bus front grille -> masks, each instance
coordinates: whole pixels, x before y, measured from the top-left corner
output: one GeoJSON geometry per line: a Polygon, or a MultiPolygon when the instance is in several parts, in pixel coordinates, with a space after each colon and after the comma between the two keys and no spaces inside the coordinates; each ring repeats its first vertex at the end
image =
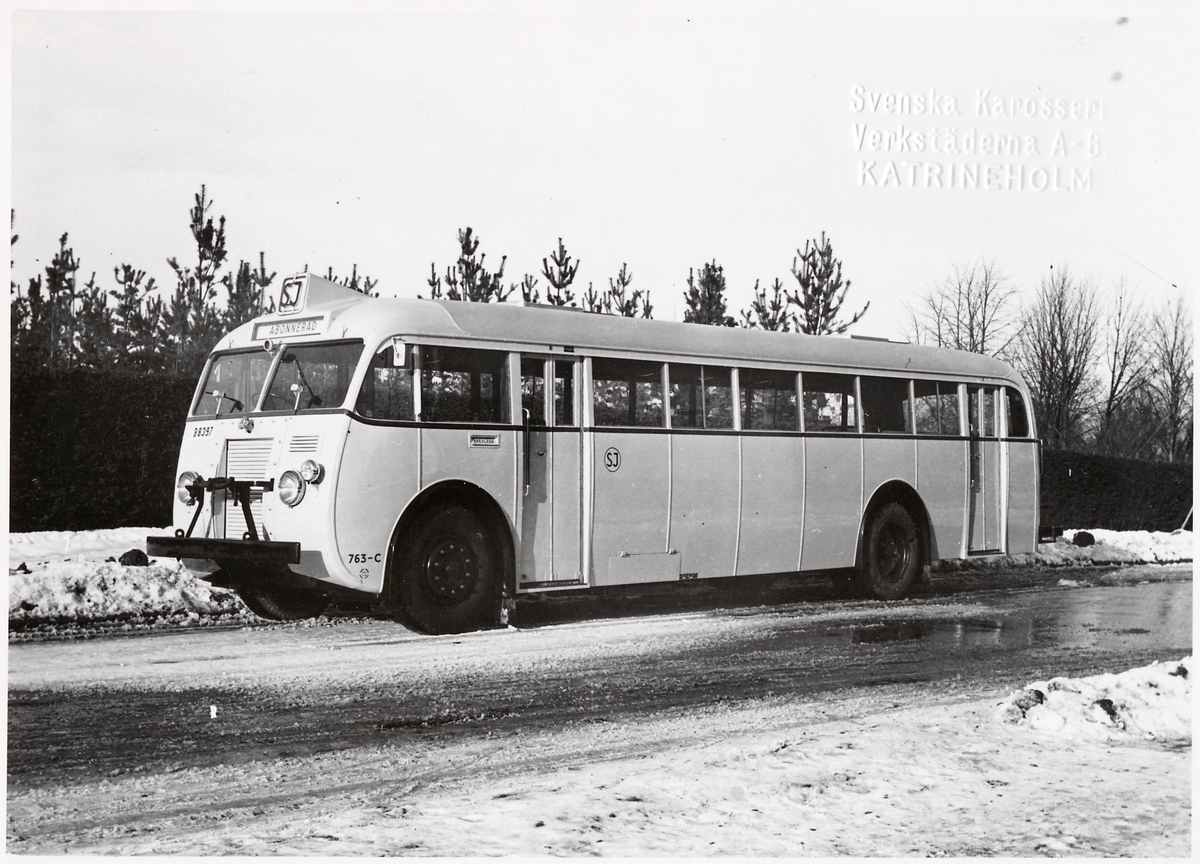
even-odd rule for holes
{"type": "MultiPolygon", "coordinates": [[[[226,462],[226,476],[239,480],[266,480],[273,439],[262,439],[235,439],[227,441],[226,462]]],[[[232,493],[225,492],[225,537],[229,539],[241,539],[248,530],[241,507],[234,507],[232,493]]],[[[261,536],[262,502],[262,490],[252,490],[250,506],[252,515],[261,536]]]]}

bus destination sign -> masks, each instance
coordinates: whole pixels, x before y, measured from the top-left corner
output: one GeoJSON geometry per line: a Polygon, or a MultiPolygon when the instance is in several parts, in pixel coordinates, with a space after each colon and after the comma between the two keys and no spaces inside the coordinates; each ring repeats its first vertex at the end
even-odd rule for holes
{"type": "Polygon", "coordinates": [[[282,321],[271,321],[255,324],[253,340],[276,339],[291,336],[303,336],[319,334],[323,331],[324,316],[316,316],[282,321]]]}

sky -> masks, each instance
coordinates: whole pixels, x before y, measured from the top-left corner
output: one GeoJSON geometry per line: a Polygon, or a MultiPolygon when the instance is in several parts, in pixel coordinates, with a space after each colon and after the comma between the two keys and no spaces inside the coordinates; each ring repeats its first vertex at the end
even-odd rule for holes
{"type": "Polygon", "coordinates": [[[442,272],[457,258],[457,229],[472,226],[490,266],[506,256],[506,282],[539,272],[560,237],[580,264],[574,289],[601,288],[627,263],[635,288],[648,289],[656,318],[682,320],[688,270],[713,261],[724,267],[731,313],[748,306],[755,283],[797,285],[790,272],[798,249],[825,233],[851,284],[845,309],[871,307],[852,333],[903,339],[907,302],[963,264],[992,259],[1026,298],[1051,268],[1065,265],[1107,290],[1121,278],[1151,305],[1196,285],[1198,16],[1190,3],[600,3],[471,3],[248,4],[177,11],[170,5],[25,9],[12,12],[11,197],[15,215],[12,277],[22,284],[47,265],[65,231],[82,265],[80,273],[114,289],[113,266],[129,262],[173,288],[169,257],[194,261],[187,213],[203,183],[215,216],[225,215],[230,266],[265,252],[268,271],[367,274],[385,297],[426,294],[431,262],[442,272]]]}

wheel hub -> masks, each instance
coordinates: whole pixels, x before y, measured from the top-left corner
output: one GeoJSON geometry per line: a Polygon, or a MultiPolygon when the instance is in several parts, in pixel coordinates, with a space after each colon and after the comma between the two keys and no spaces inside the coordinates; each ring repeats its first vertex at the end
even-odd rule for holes
{"type": "Polygon", "coordinates": [[[478,561],[470,547],[459,539],[450,537],[435,541],[430,548],[421,571],[422,580],[430,598],[441,607],[457,605],[470,594],[477,582],[479,575],[478,561]]]}

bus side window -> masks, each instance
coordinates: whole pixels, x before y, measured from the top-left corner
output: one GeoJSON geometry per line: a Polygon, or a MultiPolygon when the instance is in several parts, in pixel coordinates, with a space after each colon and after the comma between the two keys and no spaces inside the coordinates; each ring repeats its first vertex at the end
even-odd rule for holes
{"type": "Polygon", "coordinates": [[[662,383],[662,363],[608,358],[593,358],[592,365],[594,419],[597,426],[623,426],[662,427],[664,422],[662,383]]]}
{"type": "Polygon", "coordinates": [[[772,370],[739,369],[739,377],[742,393],[741,408],[743,429],[799,431],[795,373],[772,370]]]}
{"type": "Polygon", "coordinates": [[[1019,391],[1011,387],[1005,387],[1007,399],[1008,419],[1008,437],[1025,438],[1029,437],[1029,426],[1024,401],[1019,391]]]}
{"type": "Polygon", "coordinates": [[[802,377],[805,430],[811,432],[857,432],[854,376],[827,373],[805,372],[802,377]]]}
{"type": "Polygon", "coordinates": [[[355,407],[355,412],[363,416],[376,419],[408,421],[414,420],[412,370],[405,367],[396,368],[393,364],[393,349],[390,344],[375,355],[364,379],[355,407]]]}
{"type": "Polygon", "coordinates": [[[914,394],[914,412],[917,434],[928,435],[945,435],[958,436],[960,432],[958,414],[958,386],[947,382],[915,380],[913,384],[914,394]]]}
{"type": "Polygon", "coordinates": [[[521,383],[522,405],[524,411],[528,413],[530,426],[545,426],[545,360],[533,358],[521,358],[521,383]]]}
{"type": "Polygon", "coordinates": [[[669,364],[671,416],[671,428],[733,429],[731,370],[727,368],[682,364],[669,364]]]}
{"type": "Polygon", "coordinates": [[[908,381],[904,379],[871,377],[863,376],[860,380],[860,393],[862,401],[863,425],[864,432],[888,432],[911,433],[908,398],[908,381]]]}
{"type": "Polygon", "coordinates": [[[575,363],[571,361],[557,360],[554,367],[554,401],[555,417],[554,421],[556,426],[577,426],[575,418],[575,363]]]}
{"type": "Polygon", "coordinates": [[[509,423],[507,353],[502,351],[423,345],[420,349],[422,422],[464,422],[509,423]]]}

